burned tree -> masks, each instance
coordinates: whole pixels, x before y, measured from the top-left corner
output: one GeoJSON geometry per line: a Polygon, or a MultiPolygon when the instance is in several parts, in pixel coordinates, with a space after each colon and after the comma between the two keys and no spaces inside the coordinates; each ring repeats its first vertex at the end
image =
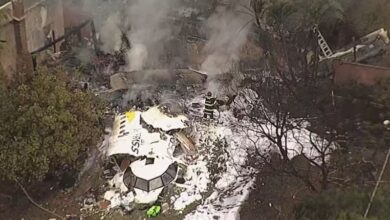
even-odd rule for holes
{"type": "Polygon", "coordinates": [[[329,104],[331,99],[331,82],[320,75],[319,49],[317,43],[317,35],[311,27],[312,21],[306,22],[307,17],[303,16],[295,4],[278,1],[261,7],[253,3],[255,14],[260,12],[266,16],[258,20],[258,30],[260,41],[265,52],[264,61],[265,65],[264,70],[261,74],[245,74],[242,85],[246,90],[242,96],[242,110],[250,122],[242,128],[247,132],[249,140],[253,143],[263,163],[278,171],[299,178],[311,191],[319,191],[318,183],[324,190],[330,181],[329,175],[334,168],[329,163],[330,154],[336,145],[337,134],[326,126],[321,127],[322,122],[331,117],[333,112],[329,104]],[[279,166],[275,166],[270,156],[276,152],[280,158],[279,166]],[[297,158],[303,159],[304,163],[309,165],[304,168],[297,162],[297,158]],[[290,25],[298,21],[300,25],[290,25]],[[316,171],[312,171],[315,167],[316,171]]]}
{"type": "Polygon", "coordinates": [[[299,178],[311,191],[319,191],[313,178],[313,172],[310,172],[311,166],[306,170],[302,170],[294,161],[297,155],[304,159],[303,161],[318,169],[321,174],[320,180],[321,188],[326,188],[329,181],[329,174],[333,168],[328,161],[330,154],[334,148],[336,137],[334,133],[319,129],[314,126],[310,126],[310,124],[316,125],[320,119],[324,119],[325,115],[320,117],[320,114],[315,118],[302,117],[309,111],[316,112],[308,105],[304,105],[293,91],[278,79],[266,78],[261,81],[244,82],[251,92],[247,92],[242,101],[242,105],[247,107],[243,111],[250,123],[243,126],[243,130],[247,133],[248,138],[256,148],[258,155],[266,165],[277,171],[299,178]],[[280,157],[280,162],[276,167],[270,156],[276,152],[280,157]]]}

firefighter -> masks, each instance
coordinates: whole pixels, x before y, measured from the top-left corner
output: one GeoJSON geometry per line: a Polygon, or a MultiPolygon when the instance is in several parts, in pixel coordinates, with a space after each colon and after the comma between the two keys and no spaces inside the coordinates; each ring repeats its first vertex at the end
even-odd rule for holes
{"type": "Polygon", "coordinates": [[[210,92],[208,92],[205,98],[205,102],[204,117],[204,118],[208,119],[207,118],[213,119],[213,115],[216,103],[216,98],[212,97],[212,93],[210,92]]]}

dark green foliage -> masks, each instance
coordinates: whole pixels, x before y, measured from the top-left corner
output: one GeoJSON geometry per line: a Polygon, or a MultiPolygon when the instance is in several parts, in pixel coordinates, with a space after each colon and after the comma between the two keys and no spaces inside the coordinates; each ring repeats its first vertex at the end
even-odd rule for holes
{"type": "Polygon", "coordinates": [[[379,84],[370,87],[354,84],[342,87],[336,89],[336,101],[339,117],[340,115],[338,129],[346,133],[349,140],[349,147],[353,147],[379,149],[387,149],[390,138],[390,132],[388,132],[382,122],[390,118],[390,80],[382,80],[379,84]]]}
{"type": "MultiPolygon", "coordinates": [[[[363,216],[369,200],[370,191],[364,191],[361,189],[353,188],[355,189],[343,190],[329,190],[307,199],[301,204],[295,208],[295,219],[320,220],[331,220],[335,219],[340,220],[355,220],[364,219],[363,216]]],[[[367,219],[390,219],[390,190],[388,186],[380,188],[375,198],[370,212],[367,219]]]]}
{"type": "Polygon", "coordinates": [[[40,180],[50,171],[57,169],[65,164],[74,165],[81,152],[85,152],[90,146],[95,146],[101,135],[100,120],[102,116],[101,106],[97,102],[93,95],[71,88],[71,83],[65,74],[60,70],[50,71],[46,69],[41,69],[33,76],[18,75],[10,85],[4,85],[4,80],[0,80],[1,84],[0,91],[0,175],[0,179],[12,180],[16,178],[22,181],[29,181],[40,180]]]}

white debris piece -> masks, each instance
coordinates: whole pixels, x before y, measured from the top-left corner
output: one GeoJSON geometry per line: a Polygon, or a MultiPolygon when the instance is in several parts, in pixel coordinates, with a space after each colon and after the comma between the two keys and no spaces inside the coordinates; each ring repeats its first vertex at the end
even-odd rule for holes
{"type": "Polygon", "coordinates": [[[121,205],[121,198],[119,193],[115,193],[117,194],[114,194],[112,198],[108,201],[110,201],[110,206],[109,204],[108,209],[110,209],[118,207],[121,205]]]}
{"type": "Polygon", "coordinates": [[[109,201],[115,196],[116,192],[115,190],[108,190],[110,191],[106,191],[104,195],[104,199],[108,201],[109,201]]]}
{"type": "MultiPolygon", "coordinates": [[[[327,58],[333,58],[342,56],[348,54],[353,53],[354,49],[355,48],[351,48],[349,49],[344,51],[340,51],[335,53],[329,57],[327,58]]],[[[362,48],[366,46],[364,45],[357,45],[356,47],[356,51],[358,51],[362,48]]]]}
{"type": "Polygon", "coordinates": [[[126,194],[122,195],[120,193],[113,191],[109,191],[105,193],[104,198],[109,201],[110,201],[110,206],[109,204],[108,209],[113,209],[121,206],[122,207],[129,207],[129,206],[134,200],[134,196],[133,192],[130,192],[126,194]]]}
{"type": "Polygon", "coordinates": [[[135,202],[141,204],[149,204],[155,202],[158,198],[158,197],[161,193],[163,189],[164,188],[161,188],[148,192],[143,191],[135,188],[134,190],[135,192],[135,202]]]}
{"type": "Polygon", "coordinates": [[[128,189],[125,185],[123,181],[123,177],[124,173],[122,172],[117,173],[115,176],[114,176],[112,180],[108,181],[109,185],[113,188],[116,188],[121,190],[121,192],[127,192],[128,190],[128,189]]]}
{"type": "Polygon", "coordinates": [[[128,193],[123,196],[122,195],[121,205],[123,206],[127,206],[135,200],[135,197],[133,192],[130,192],[128,193]]]}
{"type": "Polygon", "coordinates": [[[183,129],[188,127],[187,125],[188,119],[187,117],[183,115],[179,115],[174,117],[171,117],[163,113],[158,106],[151,108],[145,112],[142,113],[142,119],[148,124],[157,129],[160,129],[164,131],[167,131],[179,129],[183,129]]]}
{"type": "Polygon", "coordinates": [[[170,158],[170,152],[172,147],[171,140],[172,136],[166,135],[165,140],[161,139],[160,133],[154,132],[150,132],[146,129],[141,126],[140,122],[141,112],[135,111],[137,112],[127,112],[126,114],[117,116],[114,123],[113,130],[109,143],[107,151],[107,156],[110,156],[118,154],[126,154],[131,155],[137,157],[144,156],[153,157],[157,156],[161,158],[170,158]]]}

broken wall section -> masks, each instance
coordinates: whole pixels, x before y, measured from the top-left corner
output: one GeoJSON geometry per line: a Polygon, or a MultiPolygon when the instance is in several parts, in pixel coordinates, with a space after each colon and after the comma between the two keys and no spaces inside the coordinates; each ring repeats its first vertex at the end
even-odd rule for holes
{"type": "Polygon", "coordinates": [[[0,57],[1,66],[9,77],[16,71],[32,71],[32,59],[29,53],[42,47],[48,43],[54,38],[64,35],[64,22],[62,0],[14,0],[0,6],[0,12],[6,15],[6,18],[0,24],[0,40],[4,41],[0,57]]]}
{"type": "MultiPolygon", "coordinates": [[[[27,39],[28,50],[30,53],[44,46],[50,42],[53,38],[58,38],[64,35],[64,20],[62,0],[25,0],[25,12],[27,39]]],[[[59,42],[57,47],[59,49],[59,42]]]]}
{"type": "Polygon", "coordinates": [[[16,71],[16,56],[17,58],[16,46],[14,26],[13,23],[6,23],[0,27],[0,40],[4,41],[1,46],[0,59],[1,65],[8,77],[10,76],[12,72],[16,71]]]}

